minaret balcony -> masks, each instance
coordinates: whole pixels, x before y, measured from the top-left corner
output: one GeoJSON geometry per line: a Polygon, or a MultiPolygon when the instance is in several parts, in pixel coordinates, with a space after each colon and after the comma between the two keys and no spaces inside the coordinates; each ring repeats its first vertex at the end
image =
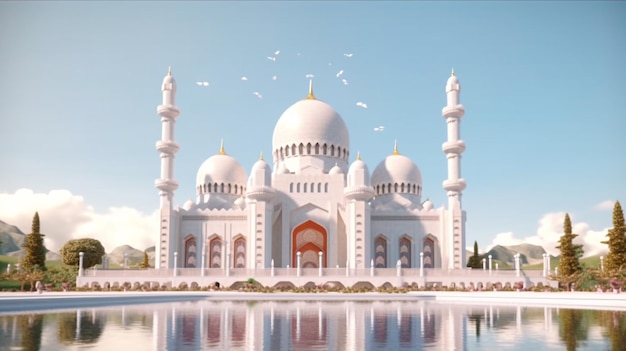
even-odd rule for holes
{"type": "Polygon", "coordinates": [[[166,141],[162,140],[156,142],[156,150],[162,153],[166,153],[173,154],[179,151],[179,146],[176,142],[172,141],[166,141]]]}
{"type": "Polygon", "coordinates": [[[176,180],[168,179],[159,179],[155,180],[155,187],[160,190],[162,191],[171,192],[175,191],[178,187],[179,185],[177,181],[176,180]]]}
{"type": "Polygon", "coordinates": [[[465,114],[464,106],[460,104],[453,106],[445,106],[442,110],[442,115],[444,118],[453,117],[461,117],[465,114]]]}
{"type": "Polygon", "coordinates": [[[443,189],[447,190],[448,191],[460,191],[465,189],[466,187],[466,183],[464,179],[448,179],[443,181],[443,189]]]}
{"type": "Polygon", "coordinates": [[[269,201],[275,197],[275,190],[268,186],[256,186],[258,187],[248,188],[246,192],[246,197],[254,200],[261,201],[269,201]]]}
{"type": "Polygon", "coordinates": [[[465,151],[465,143],[461,140],[457,140],[455,141],[448,141],[443,143],[442,145],[442,149],[444,153],[455,153],[459,154],[465,151]]]}
{"type": "Polygon", "coordinates": [[[179,109],[176,106],[172,105],[159,105],[157,108],[157,114],[163,117],[167,117],[174,118],[178,117],[180,113],[179,109]]]}
{"type": "Polygon", "coordinates": [[[351,200],[358,200],[365,201],[370,199],[374,197],[374,189],[370,186],[352,186],[345,189],[344,192],[346,199],[351,200]]]}

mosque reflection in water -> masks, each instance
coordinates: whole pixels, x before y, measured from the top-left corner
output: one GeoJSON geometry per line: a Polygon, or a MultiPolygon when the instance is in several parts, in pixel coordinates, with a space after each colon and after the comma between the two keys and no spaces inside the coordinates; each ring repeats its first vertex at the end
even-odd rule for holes
{"type": "Polygon", "coordinates": [[[416,347],[430,343],[462,345],[464,325],[461,316],[449,322],[448,328],[443,329],[432,307],[428,309],[424,303],[405,304],[388,302],[289,302],[268,301],[264,302],[240,302],[198,303],[192,306],[173,308],[167,313],[156,311],[153,316],[156,349],[177,349],[203,347],[222,349],[247,349],[286,350],[297,349],[301,350],[352,349],[367,349],[366,345],[379,345],[375,348],[401,347],[416,347]]]}
{"type": "Polygon", "coordinates": [[[136,305],[24,314],[0,315],[0,344],[0,348],[28,350],[81,349],[88,345],[96,345],[100,348],[113,349],[131,344],[138,346],[134,350],[187,350],[210,349],[237,350],[326,350],[421,349],[482,349],[492,343],[505,343],[517,349],[546,349],[548,344],[567,350],[598,348],[618,350],[626,343],[626,312],[612,311],[596,311],[512,306],[448,305],[425,301],[405,302],[314,302],[297,301],[217,302],[207,300],[172,304],[136,305]]]}

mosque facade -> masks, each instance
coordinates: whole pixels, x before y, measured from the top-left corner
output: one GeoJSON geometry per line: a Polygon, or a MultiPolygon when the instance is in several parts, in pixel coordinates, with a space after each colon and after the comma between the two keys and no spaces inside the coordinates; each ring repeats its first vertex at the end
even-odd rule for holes
{"type": "Polygon", "coordinates": [[[161,158],[161,177],[154,182],[160,196],[160,229],[155,262],[157,268],[237,268],[260,269],[274,267],[288,267],[317,268],[322,267],[375,268],[425,268],[462,269],[465,265],[465,230],[466,214],[462,207],[461,196],[466,184],[461,175],[460,159],[466,145],[460,138],[460,123],[465,108],[459,103],[460,83],[453,71],[446,84],[447,103],[441,111],[447,126],[447,140],[441,145],[449,167],[447,177],[443,182],[443,189],[447,192],[448,204],[437,208],[428,200],[423,201],[422,177],[419,169],[411,159],[399,152],[397,147],[370,172],[368,167],[359,157],[351,154],[349,132],[343,119],[331,106],[315,97],[311,86],[308,96],[287,108],[277,121],[273,132],[271,165],[262,157],[252,166],[249,175],[236,159],[226,153],[222,144],[220,151],[204,161],[197,172],[195,201],[189,200],[181,206],[174,206],[174,195],[179,183],[174,179],[174,158],[179,149],[174,137],[175,122],[180,113],[175,101],[176,84],[170,69],[162,84],[162,104],[156,108],[162,123],[162,138],[155,144],[161,158]]]}

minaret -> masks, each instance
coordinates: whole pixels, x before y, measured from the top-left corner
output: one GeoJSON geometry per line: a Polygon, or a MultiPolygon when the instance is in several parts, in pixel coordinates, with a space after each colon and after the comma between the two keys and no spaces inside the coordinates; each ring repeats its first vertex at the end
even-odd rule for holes
{"type": "Polygon", "coordinates": [[[179,111],[175,104],[176,82],[172,76],[171,67],[162,82],[162,93],[163,99],[162,104],[157,107],[157,113],[161,116],[162,130],[161,140],[157,141],[156,146],[156,150],[160,152],[161,162],[161,171],[160,178],[155,181],[155,187],[160,190],[160,235],[157,244],[157,256],[155,259],[155,266],[158,268],[167,268],[173,265],[173,252],[176,252],[175,241],[172,243],[173,239],[171,230],[174,226],[172,219],[173,200],[174,192],[178,187],[178,183],[174,178],[174,155],[179,151],[179,146],[174,139],[174,127],[176,119],[179,115],[179,111]]]}
{"type": "Polygon", "coordinates": [[[465,265],[465,215],[461,205],[462,190],[467,186],[465,180],[461,178],[461,155],[465,149],[465,144],[460,138],[460,121],[464,114],[464,107],[460,103],[460,86],[458,78],[456,77],[453,69],[451,75],[446,84],[447,104],[442,110],[442,115],[446,119],[447,127],[447,141],[443,143],[442,150],[446,155],[448,163],[448,175],[447,179],[443,181],[443,189],[447,190],[448,201],[447,234],[445,238],[447,262],[442,262],[443,268],[454,269],[462,269],[465,265]]]}

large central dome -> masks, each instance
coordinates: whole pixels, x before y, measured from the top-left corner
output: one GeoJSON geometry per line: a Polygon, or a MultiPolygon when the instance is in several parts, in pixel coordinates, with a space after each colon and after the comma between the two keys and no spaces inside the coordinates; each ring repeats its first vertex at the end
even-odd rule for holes
{"type": "Polygon", "coordinates": [[[346,160],[349,152],[349,134],[345,123],[339,114],[325,102],[315,99],[311,94],[309,98],[301,100],[292,105],[282,114],[275,127],[273,137],[273,147],[274,155],[280,158],[304,155],[325,155],[346,160]]]}

